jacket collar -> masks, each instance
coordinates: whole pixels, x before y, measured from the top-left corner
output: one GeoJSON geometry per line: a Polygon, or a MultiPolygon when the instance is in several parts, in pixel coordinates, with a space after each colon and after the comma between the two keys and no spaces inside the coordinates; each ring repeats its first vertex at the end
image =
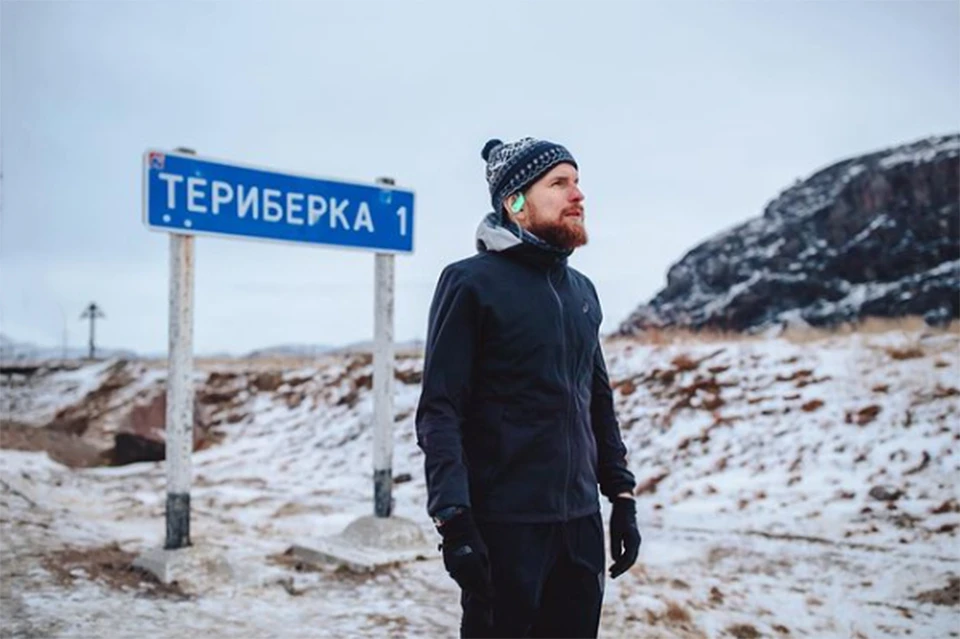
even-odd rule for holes
{"type": "Polygon", "coordinates": [[[487,214],[479,224],[476,234],[476,243],[478,252],[500,253],[530,263],[548,268],[557,265],[566,265],[567,259],[573,251],[569,249],[561,249],[545,242],[535,235],[524,229],[511,220],[504,220],[502,215],[492,212],[487,214]]]}

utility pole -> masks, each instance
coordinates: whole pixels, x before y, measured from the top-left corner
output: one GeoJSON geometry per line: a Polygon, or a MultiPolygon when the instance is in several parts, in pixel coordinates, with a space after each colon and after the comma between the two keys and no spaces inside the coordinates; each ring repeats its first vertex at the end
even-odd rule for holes
{"type": "Polygon", "coordinates": [[[97,318],[106,318],[100,307],[95,302],[91,302],[85,309],[80,318],[83,319],[89,319],[90,323],[89,348],[89,359],[93,360],[95,357],[95,322],[97,318]]]}

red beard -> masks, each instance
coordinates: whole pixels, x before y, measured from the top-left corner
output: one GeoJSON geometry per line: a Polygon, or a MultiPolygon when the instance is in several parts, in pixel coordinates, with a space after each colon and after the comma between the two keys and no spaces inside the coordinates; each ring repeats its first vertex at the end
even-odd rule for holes
{"type": "Polygon", "coordinates": [[[556,222],[540,223],[531,223],[528,230],[542,240],[555,247],[566,250],[571,250],[586,245],[588,241],[588,236],[584,225],[573,221],[573,218],[563,217],[556,222]]]}

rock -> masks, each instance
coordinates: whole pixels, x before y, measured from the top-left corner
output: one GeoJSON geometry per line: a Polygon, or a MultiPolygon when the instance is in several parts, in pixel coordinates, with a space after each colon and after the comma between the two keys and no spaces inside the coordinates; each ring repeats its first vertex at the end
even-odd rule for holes
{"type": "Polygon", "coordinates": [[[113,465],[117,466],[140,462],[148,462],[161,461],[165,459],[165,442],[132,433],[116,433],[112,458],[113,465]]]}
{"type": "Polygon", "coordinates": [[[248,415],[242,412],[232,412],[227,416],[226,421],[227,424],[234,424],[238,423],[242,421],[248,417],[248,415]]]}
{"type": "MultiPolygon", "coordinates": [[[[148,401],[133,406],[127,415],[123,417],[115,436],[111,457],[113,465],[121,465],[143,461],[158,461],[165,458],[166,392],[161,392],[148,401]]],[[[208,434],[203,422],[199,402],[194,402],[193,450],[201,448],[208,434]]]]}
{"type": "Polygon", "coordinates": [[[709,595],[711,603],[715,605],[722,605],[724,601],[724,597],[720,590],[716,586],[712,586],[709,595]]]}
{"type": "Polygon", "coordinates": [[[762,215],[701,243],[668,270],[666,286],[648,303],[637,308],[617,330],[622,336],[670,326],[741,331],[755,331],[793,325],[829,326],[870,317],[923,316],[930,325],[945,324],[960,314],[960,134],[927,139],[836,163],[791,187],[768,204],[762,215]]]}
{"type": "Polygon", "coordinates": [[[950,576],[947,585],[942,588],[923,592],[913,598],[918,602],[944,606],[956,606],[960,605],[960,577],[956,577],[950,576]]]}
{"type": "Polygon", "coordinates": [[[422,383],[422,371],[418,370],[395,370],[395,379],[404,384],[411,385],[418,385],[422,383]]]}
{"type": "Polygon", "coordinates": [[[955,513],[960,512],[960,504],[958,504],[957,500],[951,498],[945,501],[939,506],[931,511],[932,514],[936,515],[948,513],[955,513]]]}
{"type": "Polygon", "coordinates": [[[83,468],[100,466],[108,462],[102,450],[80,437],[56,430],[28,425],[2,419],[0,423],[0,448],[5,449],[32,451],[46,451],[52,460],[72,468],[83,468]]]}
{"type": "Polygon", "coordinates": [[[891,502],[899,499],[903,496],[903,492],[900,490],[892,487],[879,485],[872,487],[868,494],[872,498],[881,501],[887,501],[891,502]]]}
{"type": "Polygon", "coordinates": [[[195,401],[202,405],[207,405],[218,406],[234,402],[239,390],[213,390],[206,387],[201,387],[196,390],[195,401]]]}
{"type": "Polygon", "coordinates": [[[252,383],[254,387],[261,391],[271,392],[277,390],[283,383],[283,377],[281,372],[262,372],[255,377],[252,383]]]}
{"type": "Polygon", "coordinates": [[[650,477],[643,481],[639,482],[634,492],[635,495],[651,494],[655,493],[659,484],[670,475],[668,471],[665,471],[650,477]]]}
{"type": "Polygon", "coordinates": [[[737,639],[757,639],[762,636],[758,630],[753,626],[749,624],[735,624],[726,628],[726,632],[737,639]]]}
{"type": "Polygon", "coordinates": [[[301,391],[300,392],[292,391],[294,392],[289,392],[284,396],[287,405],[291,410],[299,407],[302,403],[305,398],[305,393],[301,391]]]}
{"type": "Polygon", "coordinates": [[[207,385],[214,387],[224,385],[231,384],[235,382],[239,376],[237,373],[231,372],[227,372],[213,371],[208,377],[207,385]]]}
{"type": "Polygon", "coordinates": [[[877,405],[871,405],[854,412],[848,411],[845,416],[845,422],[862,426],[866,425],[874,421],[877,416],[881,411],[881,407],[877,405]]]}

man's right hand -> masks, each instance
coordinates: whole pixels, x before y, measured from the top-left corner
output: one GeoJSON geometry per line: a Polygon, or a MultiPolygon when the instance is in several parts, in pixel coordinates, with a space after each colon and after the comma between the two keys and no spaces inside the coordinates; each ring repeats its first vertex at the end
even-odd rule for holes
{"type": "Polygon", "coordinates": [[[447,571],[463,590],[484,599],[492,599],[493,590],[488,552],[469,509],[465,509],[437,527],[443,538],[442,549],[444,565],[447,571]]]}

